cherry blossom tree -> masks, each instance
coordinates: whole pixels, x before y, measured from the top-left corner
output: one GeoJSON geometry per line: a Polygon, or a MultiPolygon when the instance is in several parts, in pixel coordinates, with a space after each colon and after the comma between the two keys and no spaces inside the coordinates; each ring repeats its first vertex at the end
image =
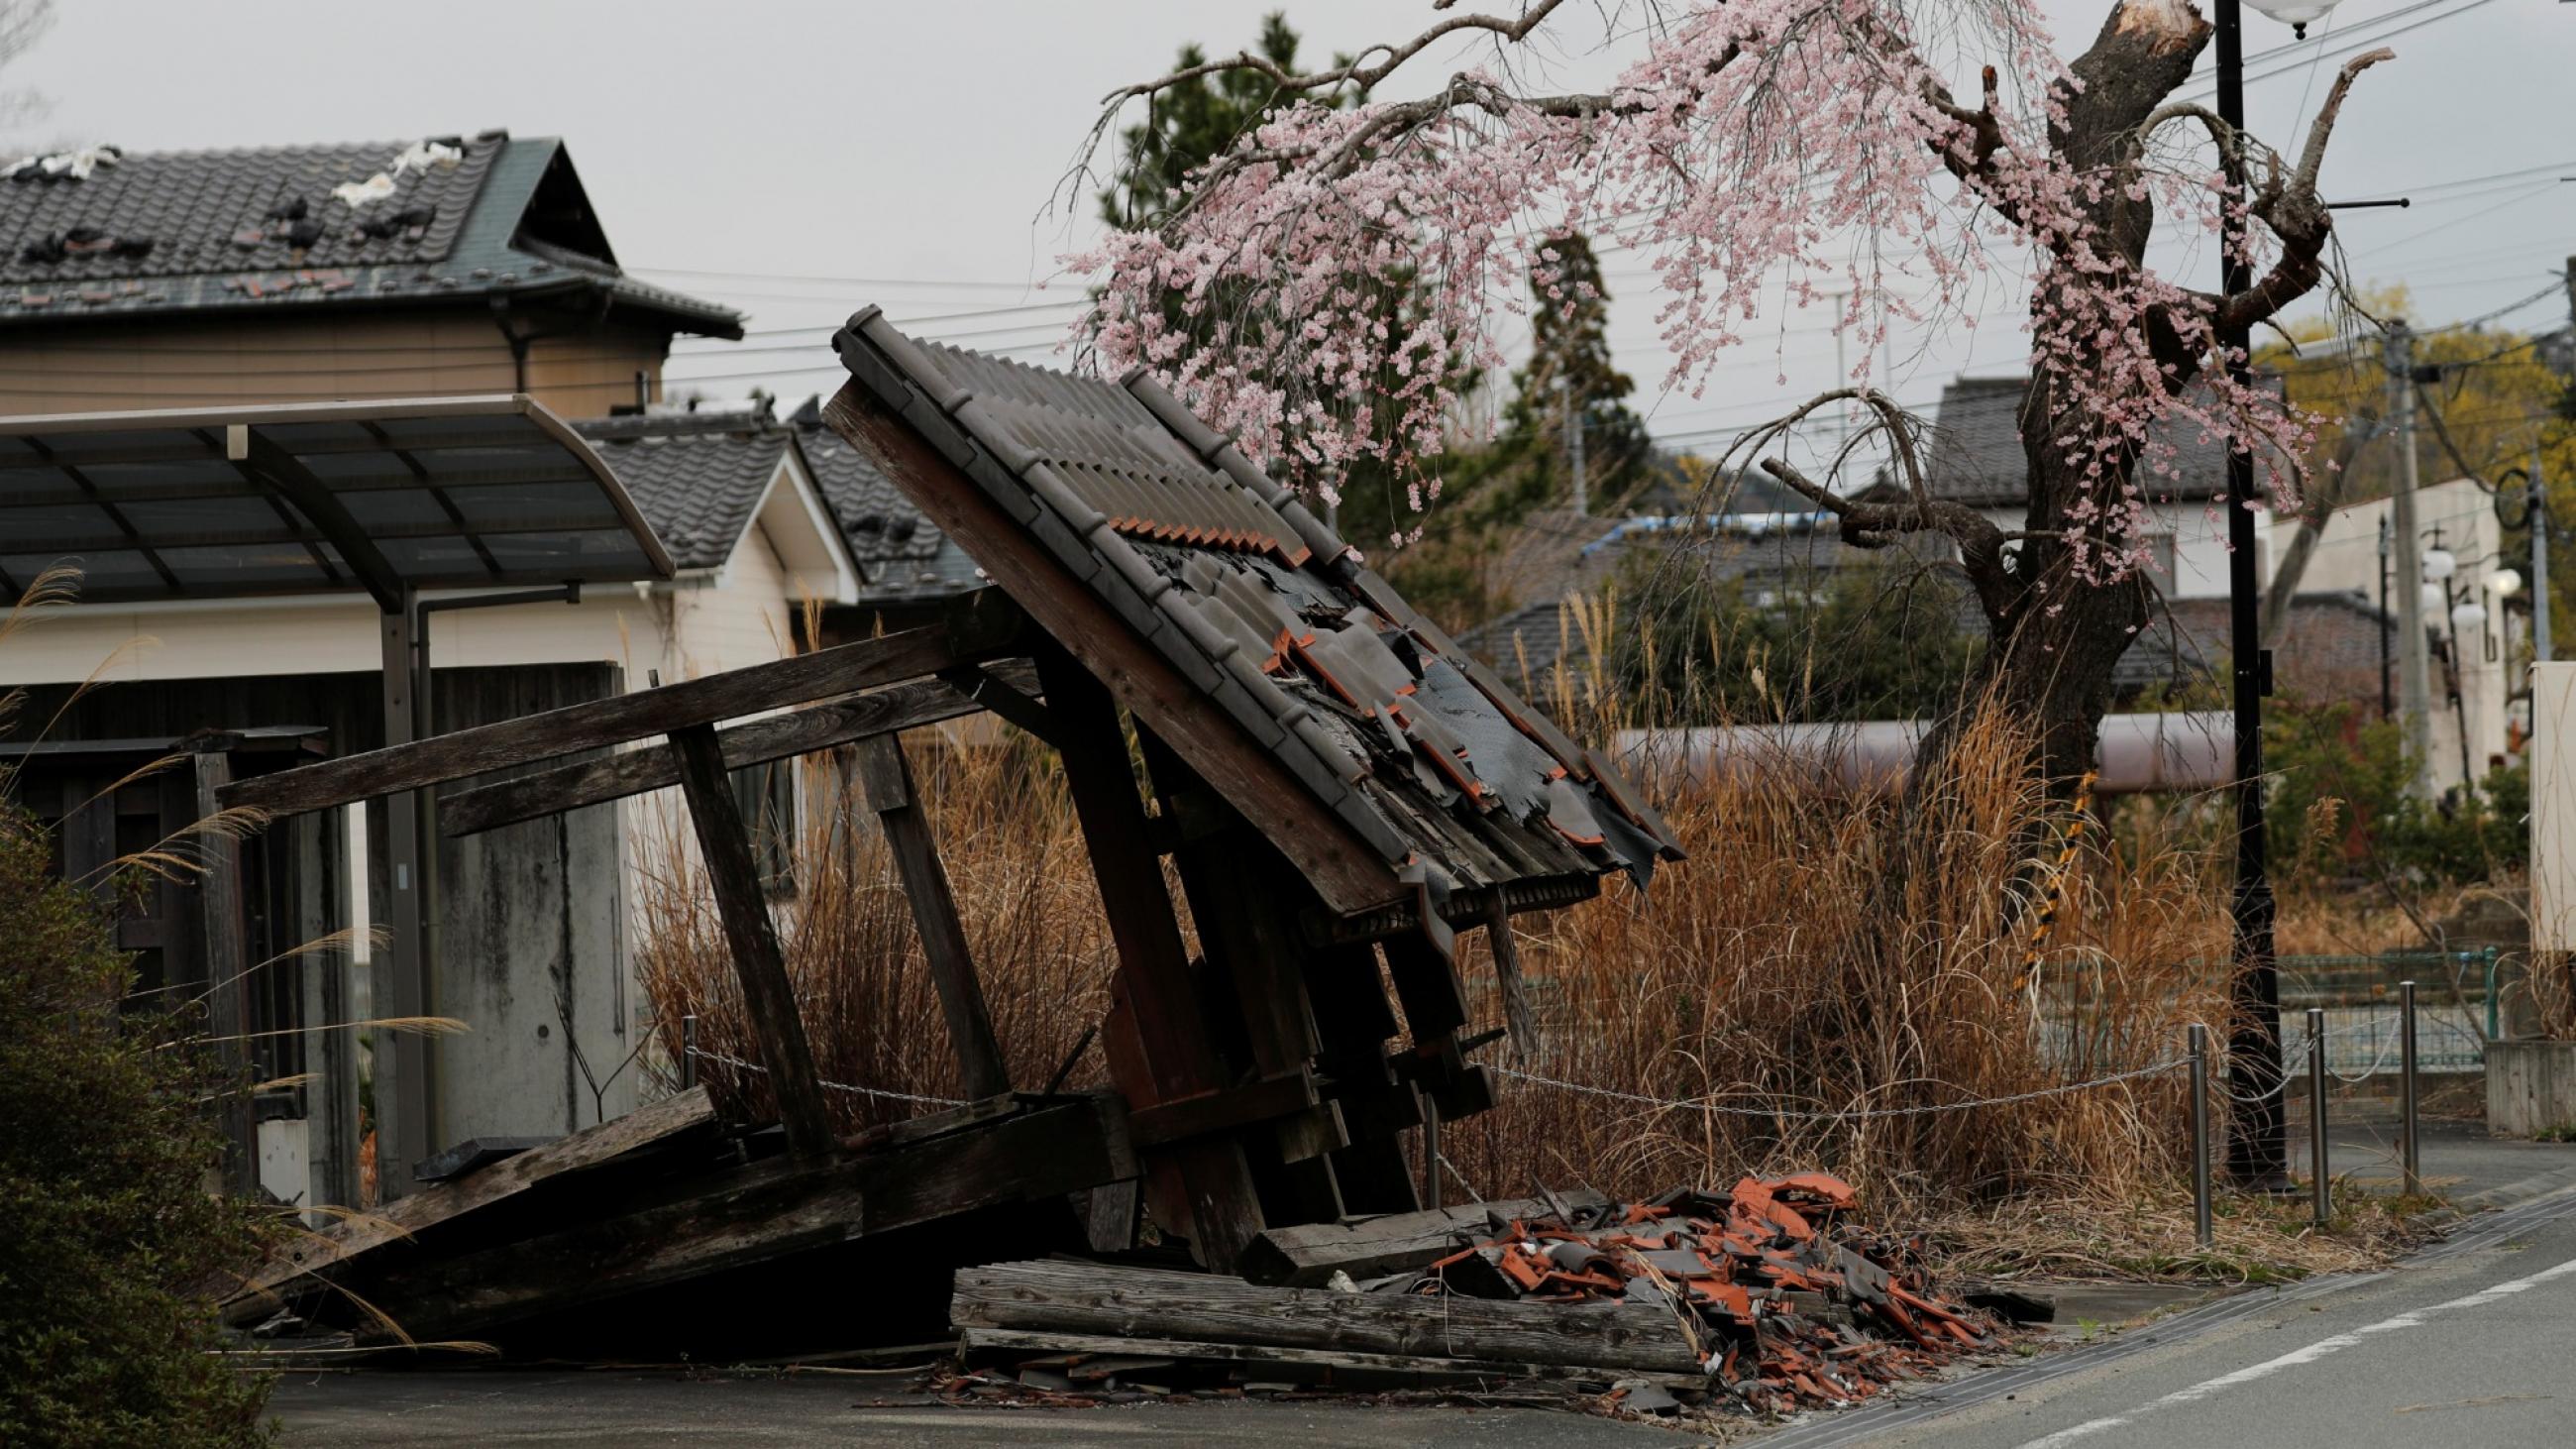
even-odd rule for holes
{"type": "Polygon", "coordinates": [[[1454,13],[1455,0],[1432,0],[1434,23],[1321,72],[1294,75],[1251,53],[1202,63],[1113,92],[1083,154],[1086,166],[1130,109],[1212,74],[1259,74],[1276,92],[1263,120],[1185,182],[1152,230],[1116,231],[1068,264],[1098,289],[1078,340],[1106,370],[1144,365],[1296,477],[1324,480],[1362,460],[1408,472],[1417,506],[1432,506],[1464,379],[1501,368],[1499,333],[1534,280],[1542,296],[1564,294],[1543,263],[1548,240],[1575,231],[1635,249],[1655,272],[1671,387],[1692,391],[1775,310],[1838,295],[1833,319],[1871,355],[1889,325],[1925,331],[1971,322],[1971,293],[2008,277],[2027,287],[2031,383],[2018,419],[2030,471],[2026,526],[2010,532],[1926,489],[1920,424],[1869,382],[1867,369],[1748,440],[1766,471],[1838,516],[1843,540],[1870,549],[1920,534],[1946,535],[1986,620],[1990,640],[1974,681],[2032,720],[2053,778],[2089,767],[2116,660],[2149,615],[2144,506],[2174,467],[2174,440],[2202,433],[2249,447],[2275,501],[2295,498],[2312,423],[2271,391],[2231,378],[2217,338],[2267,321],[2330,281],[2332,228],[2316,179],[2338,113],[2358,73],[2391,53],[2357,55],[2337,74],[2296,155],[2282,155],[2177,95],[2214,32],[2187,0],[2117,0],[2089,49],[2063,61],[2033,0],[1697,0],[1585,7],[1527,0],[1513,14],[1454,13]],[[1855,406],[1893,462],[1902,500],[1859,502],[1834,467],[1813,478],[1786,446],[1808,413],[1855,406]],[[2256,280],[2227,296],[2162,276],[2146,258],[2160,215],[2189,233],[2234,237],[2256,280]],[[1552,58],[1595,42],[1634,52],[1606,90],[1569,93],[1529,82],[1552,58]],[[1465,49],[1477,63],[1439,79],[1426,70],[1465,49]]]}

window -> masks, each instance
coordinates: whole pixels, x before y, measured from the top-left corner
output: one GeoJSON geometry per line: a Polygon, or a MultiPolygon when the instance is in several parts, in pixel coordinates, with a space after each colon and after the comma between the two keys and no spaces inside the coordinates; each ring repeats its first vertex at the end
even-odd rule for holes
{"type": "Polygon", "coordinates": [[[731,772],[735,795],[764,891],[773,899],[792,899],[796,893],[793,859],[796,807],[793,761],[781,760],[741,767],[731,772]]]}

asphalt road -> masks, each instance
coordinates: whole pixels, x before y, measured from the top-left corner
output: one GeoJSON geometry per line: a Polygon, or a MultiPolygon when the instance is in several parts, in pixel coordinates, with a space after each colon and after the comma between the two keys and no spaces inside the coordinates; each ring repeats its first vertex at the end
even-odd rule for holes
{"type": "Polygon", "coordinates": [[[2559,1449],[2576,1442],[2576,1192],[2541,1200],[2469,1228],[2448,1247],[2399,1271],[2324,1292],[2330,1285],[2219,1304],[2119,1352],[2073,1353],[2010,1387],[1991,1375],[1975,1401],[1894,1424],[1861,1414],[1791,1430],[1768,1442],[1786,1449],[1935,1444],[1947,1449],[2132,1449],[2142,1446],[2248,1445],[2364,1449],[2433,1443],[2559,1449]]]}

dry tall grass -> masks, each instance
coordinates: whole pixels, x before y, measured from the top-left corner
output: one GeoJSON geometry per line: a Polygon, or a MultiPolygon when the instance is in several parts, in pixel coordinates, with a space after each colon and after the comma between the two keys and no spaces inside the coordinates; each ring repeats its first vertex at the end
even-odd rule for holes
{"type": "MultiPolygon", "coordinates": [[[[1796,767],[1649,783],[1694,854],[1641,894],[1613,881],[1601,901],[1519,923],[1521,956],[1545,1027],[1530,1057],[1493,1047],[1498,1064],[1566,1081],[1702,1106],[1652,1107],[1509,1078],[1498,1110],[1452,1127],[1446,1155],[1487,1196],[1576,1183],[1631,1194],[1791,1165],[1843,1171],[1890,1209],[1917,1210],[2017,1195],[2121,1200],[2164,1191],[2183,1173],[2185,1094],[2178,1072],[2068,1095],[1964,1111],[1819,1123],[1762,1114],[1926,1107],[2031,1092],[2156,1064],[2178,1054],[2188,1020],[2219,1021],[2219,983],[2190,978],[2173,963],[2225,959],[2223,903],[2190,853],[2080,855],[2036,991],[2017,989],[2028,953],[2031,825],[2063,813],[2019,767],[2019,742],[1993,724],[1972,728],[1944,782],[1920,793],[1910,824],[1892,802],[1824,803],[1796,767]]],[[[911,749],[1015,1082],[1042,1085],[1105,1009],[1113,956],[1082,848],[1050,756],[1029,746],[953,751],[926,734],[911,749]]],[[[799,846],[799,898],[780,920],[821,1075],[833,1081],[933,1097],[960,1091],[907,908],[878,839],[823,812],[799,846]]],[[[646,976],[669,1043],[692,1012],[708,1049],[755,1061],[712,910],[684,864],[646,893],[646,976]]],[[[701,1069],[718,1093],[753,1113],[768,1106],[760,1078],[718,1063],[701,1069]]],[[[835,1092],[849,1128],[912,1114],[916,1104],[835,1092]]],[[[1483,1019],[1501,1020],[1479,935],[1468,933],[1464,972],[1483,994],[1483,1019]]],[[[1069,1080],[1102,1080],[1095,1046],[1069,1080]]]]}

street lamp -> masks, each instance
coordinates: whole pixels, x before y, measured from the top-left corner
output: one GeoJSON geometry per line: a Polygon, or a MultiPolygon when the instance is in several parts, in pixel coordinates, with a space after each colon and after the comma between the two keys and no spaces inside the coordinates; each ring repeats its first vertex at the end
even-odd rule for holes
{"type": "MultiPolygon", "coordinates": [[[[2291,25],[2295,39],[2304,40],[2306,24],[2321,18],[2330,11],[2339,0],[2249,0],[2258,11],[2275,21],[2291,25]]],[[[2230,7],[2222,3],[2222,11],[2230,7]]]]}
{"type": "MultiPolygon", "coordinates": [[[[2227,482],[2229,532],[2237,857],[2231,904],[2234,932],[2230,986],[2228,1171],[2239,1186],[2258,1191],[2288,1192],[2287,1151],[2273,897],[2267,875],[2260,706],[2270,672],[2260,638],[2252,453],[2240,438],[2230,449],[2227,482]]],[[[2216,100],[2219,119],[2232,134],[2244,131],[2242,0],[2216,0],[2216,100]]],[[[2253,284],[2245,241],[2241,186],[2221,213],[2222,295],[2239,295],[2253,284]]],[[[2336,0],[2249,0],[2259,10],[2304,37],[2305,25],[2326,15],[2336,0]]],[[[2250,327],[2223,327],[2215,339],[2229,376],[2240,390],[2250,385],[2250,327]]]]}

